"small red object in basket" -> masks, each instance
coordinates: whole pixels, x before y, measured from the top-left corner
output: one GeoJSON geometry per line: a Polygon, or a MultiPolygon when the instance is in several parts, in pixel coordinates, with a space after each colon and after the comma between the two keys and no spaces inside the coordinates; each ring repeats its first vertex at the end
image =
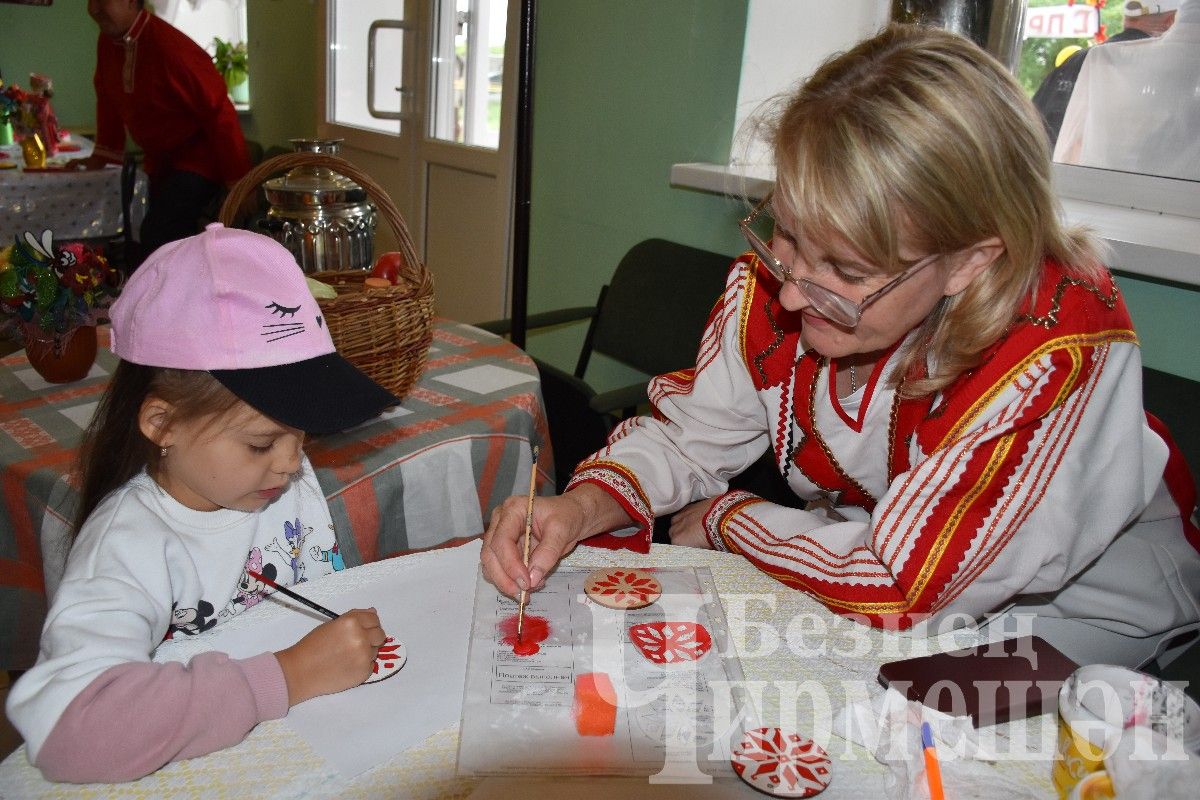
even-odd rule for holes
{"type": "Polygon", "coordinates": [[[400,277],[406,266],[403,254],[396,251],[390,251],[381,254],[375,261],[369,277],[382,279],[395,286],[399,281],[400,277]]]}

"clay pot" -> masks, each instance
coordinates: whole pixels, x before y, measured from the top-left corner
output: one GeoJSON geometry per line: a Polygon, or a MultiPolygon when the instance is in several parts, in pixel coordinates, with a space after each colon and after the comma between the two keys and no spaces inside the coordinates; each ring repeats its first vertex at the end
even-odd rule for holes
{"type": "Polygon", "coordinates": [[[26,327],[25,344],[26,354],[30,364],[43,379],[50,383],[66,383],[79,380],[86,376],[95,360],[97,352],[96,329],[94,325],[82,325],[65,333],[59,334],[44,331],[34,326],[26,327]]]}

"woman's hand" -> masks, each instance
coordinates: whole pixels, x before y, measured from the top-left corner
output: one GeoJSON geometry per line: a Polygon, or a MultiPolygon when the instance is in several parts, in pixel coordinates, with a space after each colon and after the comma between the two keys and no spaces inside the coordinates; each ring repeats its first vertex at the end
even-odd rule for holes
{"type": "Polygon", "coordinates": [[[289,707],[314,697],[337,692],[359,685],[370,676],[379,649],[386,639],[375,608],[352,610],[315,628],[294,645],[276,653],[288,687],[289,707]]]}
{"type": "Polygon", "coordinates": [[[63,169],[72,171],[87,170],[89,171],[101,169],[111,162],[102,155],[93,154],[85,158],[75,159],[70,160],[65,163],[63,169]]]}
{"type": "Polygon", "coordinates": [[[524,496],[510,497],[494,510],[482,545],[481,560],[484,576],[504,594],[515,597],[522,591],[539,588],[548,572],[572,550],[587,520],[584,508],[573,496],[574,492],[555,497],[535,498],[531,531],[529,569],[523,563],[523,540],[528,499],[524,496]]]}
{"type": "Polygon", "coordinates": [[[484,575],[502,593],[516,598],[522,590],[536,590],[542,586],[546,575],[572,550],[577,542],[594,534],[628,525],[631,520],[618,503],[604,491],[589,484],[583,484],[560,496],[535,498],[530,539],[529,569],[525,568],[523,561],[523,540],[528,499],[525,495],[510,497],[494,510],[484,539],[480,558],[484,575]]]}
{"type": "Polygon", "coordinates": [[[674,545],[711,549],[703,524],[703,520],[713,503],[713,499],[706,499],[686,506],[675,513],[672,519],[669,530],[670,542],[674,545]]]}

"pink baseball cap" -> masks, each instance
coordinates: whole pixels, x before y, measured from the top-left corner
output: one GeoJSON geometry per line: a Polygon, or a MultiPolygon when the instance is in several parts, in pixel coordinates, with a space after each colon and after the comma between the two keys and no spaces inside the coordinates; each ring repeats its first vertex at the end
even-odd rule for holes
{"type": "Polygon", "coordinates": [[[266,236],[213,223],[203,233],[159,247],[130,277],[109,312],[112,325],[110,348],[121,359],[146,366],[208,371],[239,398],[270,418],[307,432],[320,433],[346,429],[372,418],[400,400],[338,355],[319,307],[309,290],[303,273],[288,249],[266,236]]]}

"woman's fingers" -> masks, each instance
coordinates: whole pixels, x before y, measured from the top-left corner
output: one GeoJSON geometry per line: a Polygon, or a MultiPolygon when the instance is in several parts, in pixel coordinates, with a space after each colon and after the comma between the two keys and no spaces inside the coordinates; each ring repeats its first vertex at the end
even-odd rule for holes
{"type": "Polygon", "coordinates": [[[528,588],[528,574],[524,566],[522,553],[517,546],[524,533],[525,504],[527,500],[520,497],[509,497],[493,513],[488,529],[485,533],[481,557],[485,577],[490,581],[504,594],[515,596],[522,590],[522,583],[528,588]]]}
{"type": "Polygon", "coordinates": [[[541,586],[545,576],[572,547],[584,521],[579,516],[576,504],[561,497],[535,498],[529,546],[529,569],[525,565],[524,540],[527,497],[508,498],[494,513],[488,530],[485,534],[481,558],[485,577],[495,585],[499,591],[514,597],[524,590],[535,590],[541,586]]]}

